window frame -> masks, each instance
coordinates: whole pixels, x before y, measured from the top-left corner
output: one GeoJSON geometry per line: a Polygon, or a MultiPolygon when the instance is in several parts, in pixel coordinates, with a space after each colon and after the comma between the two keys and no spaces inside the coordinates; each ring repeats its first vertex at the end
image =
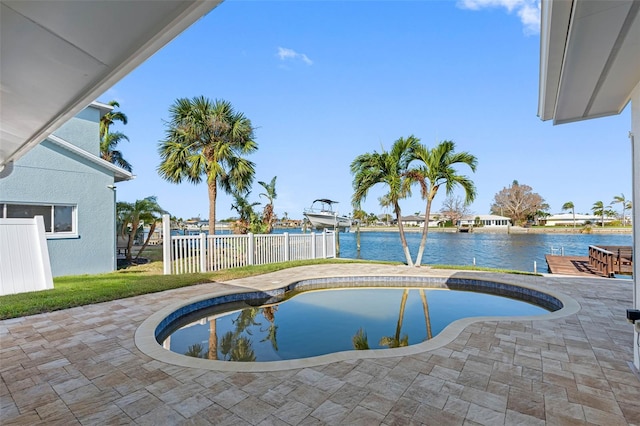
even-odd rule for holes
{"type": "Polygon", "coordinates": [[[50,215],[49,219],[51,228],[51,232],[45,228],[45,237],[48,239],[68,239],[79,238],[77,218],[77,204],[67,203],[40,203],[16,201],[0,201],[0,218],[12,218],[7,216],[7,207],[20,205],[24,206],[45,207],[50,208],[50,215]],[[71,231],[55,231],[55,213],[56,207],[71,207],[71,231]]]}

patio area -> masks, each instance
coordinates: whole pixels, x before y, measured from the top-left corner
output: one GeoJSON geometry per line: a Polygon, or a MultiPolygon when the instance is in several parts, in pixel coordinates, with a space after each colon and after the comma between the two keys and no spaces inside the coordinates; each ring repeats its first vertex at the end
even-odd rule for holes
{"type": "Polygon", "coordinates": [[[533,276],[462,272],[387,265],[341,264],[293,268],[265,275],[220,283],[212,283],[0,322],[0,413],[3,424],[201,424],[232,425],[387,424],[487,425],[588,424],[611,425],[640,424],[640,378],[632,368],[632,325],[626,321],[625,310],[632,305],[632,280],[581,277],[533,276]],[[454,274],[525,285],[570,296],[580,304],[579,312],[560,318],[539,320],[509,320],[472,322],[437,348],[416,353],[379,358],[353,359],[269,372],[235,372],[175,365],[145,354],[136,345],[134,338],[137,329],[147,318],[170,305],[199,296],[280,287],[292,281],[328,276],[411,275],[446,277],[454,274]]]}

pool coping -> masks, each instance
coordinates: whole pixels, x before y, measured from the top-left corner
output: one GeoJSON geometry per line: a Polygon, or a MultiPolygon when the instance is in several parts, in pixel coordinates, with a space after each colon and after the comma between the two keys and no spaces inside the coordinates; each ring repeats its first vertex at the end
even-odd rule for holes
{"type": "MultiPolygon", "coordinates": [[[[336,362],[363,359],[388,358],[414,355],[438,349],[452,342],[470,324],[488,321],[547,321],[565,317],[577,313],[581,308],[578,302],[570,296],[554,290],[541,289],[527,283],[511,281],[505,277],[468,273],[453,277],[447,274],[429,276],[419,275],[404,275],[384,274],[368,275],[364,274],[314,277],[304,277],[294,280],[273,282],[264,289],[242,286],[221,289],[214,293],[209,293],[168,305],[147,318],[135,331],[134,341],[139,350],[148,356],[159,361],[178,366],[226,372],[266,372],[298,369],[328,364],[336,362]],[[426,284],[421,288],[428,288],[429,283],[441,282],[453,279],[489,282],[509,286],[517,287],[550,296],[560,301],[564,306],[559,310],[540,315],[516,316],[483,316],[458,319],[447,326],[437,335],[427,341],[405,347],[388,349],[352,350],[338,352],[312,357],[289,360],[254,362],[247,363],[213,360],[191,357],[173,352],[164,348],[156,340],[156,331],[162,322],[173,313],[180,309],[208,299],[238,294],[257,292],[268,293],[282,289],[293,288],[303,282],[350,282],[365,279],[385,279],[384,284],[376,287],[406,287],[408,282],[426,284]]],[[[348,288],[343,285],[334,288],[348,288]]],[[[432,288],[449,288],[440,286],[432,288]]]]}

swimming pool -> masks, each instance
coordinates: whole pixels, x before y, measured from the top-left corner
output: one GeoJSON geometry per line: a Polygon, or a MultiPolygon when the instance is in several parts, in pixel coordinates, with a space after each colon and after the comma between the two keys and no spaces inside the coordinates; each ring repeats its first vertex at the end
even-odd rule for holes
{"type": "Polygon", "coordinates": [[[377,286],[368,287],[373,283],[363,282],[364,288],[299,291],[277,303],[271,298],[265,305],[251,306],[244,301],[228,303],[197,311],[183,318],[161,336],[159,343],[173,352],[190,356],[224,361],[253,362],[276,361],[312,357],[341,351],[394,348],[420,343],[434,337],[453,321],[464,318],[486,316],[540,315],[550,311],[535,304],[498,295],[467,291],[417,288],[392,288],[377,286]]]}
{"type": "Polygon", "coordinates": [[[292,368],[302,365],[314,365],[346,359],[401,355],[416,353],[445,344],[457,336],[466,325],[479,320],[500,320],[504,314],[509,319],[530,320],[563,316],[577,309],[577,303],[564,297],[524,286],[490,280],[469,278],[409,276],[387,276],[383,277],[338,277],[301,280],[273,290],[235,293],[189,301],[178,307],[165,309],[146,321],[145,332],[136,331],[136,345],[152,357],[176,364],[223,370],[262,371],[292,368]],[[383,326],[381,331],[366,322],[349,323],[340,337],[343,347],[333,347],[335,325],[329,326],[328,318],[336,318],[339,325],[344,325],[343,315],[347,308],[338,305],[346,292],[362,291],[366,287],[380,293],[382,297],[359,296],[343,305],[355,307],[374,306],[373,312],[364,313],[383,326]],[[328,299],[329,313],[322,313],[310,322],[319,325],[324,337],[315,339],[319,331],[298,327],[294,334],[284,333],[289,326],[279,322],[286,317],[294,318],[294,324],[317,310],[317,302],[302,301],[290,314],[286,304],[313,293],[322,295],[321,299],[328,299]],[[503,304],[484,298],[497,296],[510,302],[517,301],[509,311],[499,312],[477,311],[480,307],[503,304]],[[465,297],[455,302],[444,320],[440,320],[443,299],[462,291],[465,297]],[[306,340],[305,346],[321,347],[319,352],[290,352],[290,342],[306,340]],[[196,340],[176,336],[166,339],[178,329],[193,329],[196,340]],[[355,340],[362,342],[365,333],[369,350],[356,350],[355,340]],[[222,361],[226,359],[257,361],[245,363],[222,361]],[[404,314],[399,316],[399,307],[404,304],[404,314]],[[153,343],[146,335],[152,330],[153,343]],[[221,320],[230,309],[231,316],[221,320]],[[380,347],[398,347],[394,349],[380,349],[380,347]],[[427,320],[432,330],[427,331],[427,320]],[[428,339],[427,333],[431,333],[433,339],[428,339]],[[241,308],[249,308],[243,314],[241,308]],[[396,310],[391,314],[390,307],[396,310]],[[397,325],[402,322],[398,332],[397,325]]]}

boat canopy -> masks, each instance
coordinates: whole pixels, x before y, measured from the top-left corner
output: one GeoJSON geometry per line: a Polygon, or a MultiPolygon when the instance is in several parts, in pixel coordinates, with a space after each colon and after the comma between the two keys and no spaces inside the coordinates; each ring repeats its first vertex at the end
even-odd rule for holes
{"type": "Polygon", "coordinates": [[[338,201],[334,201],[327,199],[317,199],[312,202],[315,203],[317,202],[331,204],[338,203],[338,201]]]}

